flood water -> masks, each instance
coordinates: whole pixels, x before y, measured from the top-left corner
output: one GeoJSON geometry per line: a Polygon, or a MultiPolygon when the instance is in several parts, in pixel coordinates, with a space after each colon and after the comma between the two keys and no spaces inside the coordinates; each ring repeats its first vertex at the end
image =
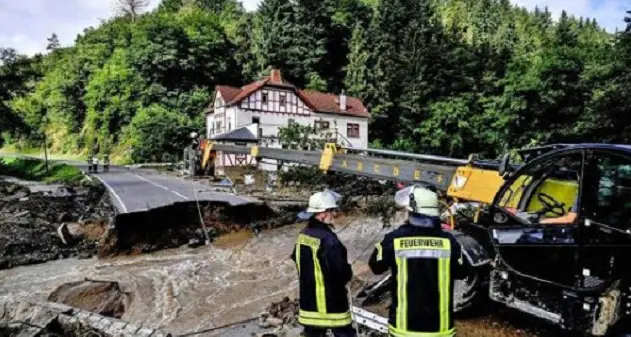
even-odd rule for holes
{"type": "MultiPolygon", "coordinates": [[[[132,300],[122,319],[130,322],[164,329],[175,334],[181,334],[222,325],[256,316],[272,302],[281,300],[284,296],[297,297],[297,285],[296,270],[290,258],[294,243],[302,225],[293,225],[283,228],[261,233],[257,236],[247,233],[237,233],[220,238],[214,245],[195,248],[182,248],[135,256],[122,257],[106,260],[83,260],[69,259],[0,271],[0,299],[20,299],[45,301],[51,292],[64,283],[89,279],[121,282],[122,290],[131,294],[132,300]]],[[[338,235],[347,247],[349,258],[353,261],[363,252],[362,260],[366,260],[374,245],[386,232],[378,220],[363,220],[349,218],[338,221],[342,225],[351,224],[346,227],[340,226],[338,235]]],[[[353,267],[361,269],[361,262],[353,267]]]]}

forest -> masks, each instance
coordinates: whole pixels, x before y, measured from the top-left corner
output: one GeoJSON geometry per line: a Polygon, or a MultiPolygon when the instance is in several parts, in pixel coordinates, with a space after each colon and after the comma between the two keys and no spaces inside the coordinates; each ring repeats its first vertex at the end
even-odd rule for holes
{"type": "Polygon", "coordinates": [[[299,87],[348,94],[361,98],[371,113],[370,138],[373,147],[464,157],[473,152],[492,159],[511,149],[557,142],[587,142],[630,143],[631,137],[631,20],[622,12],[619,18],[629,25],[620,32],[608,32],[593,19],[573,17],[564,12],[557,19],[545,8],[528,10],[514,6],[509,0],[320,0],[263,0],[256,11],[246,12],[238,0],[163,0],[154,11],[126,10],[95,27],[86,28],[71,47],[62,47],[52,31],[46,54],[27,57],[12,49],[0,47],[0,144],[39,147],[44,139],[52,152],[86,154],[95,149],[120,161],[168,160],[180,156],[191,130],[203,131],[204,111],[212,100],[215,84],[241,86],[268,74],[271,67],[282,69],[284,77],[299,87]]]}

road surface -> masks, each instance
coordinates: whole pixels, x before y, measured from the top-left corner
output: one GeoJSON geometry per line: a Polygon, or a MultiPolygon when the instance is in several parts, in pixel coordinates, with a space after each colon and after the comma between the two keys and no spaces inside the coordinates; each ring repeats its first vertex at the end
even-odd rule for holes
{"type": "MultiPolygon", "coordinates": [[[[238,205],[253,202],[257,200],[228,193],[214,191],[208,186],[151,170],[138,170],[114,167],[108,172],[102,172],[102,166],[99,165],[99,172],[91,175],[105,184],[117,209],[122,213],[142,211],[172,204],[177,202],[194,201],[223,201],[233,205],[238,205]]],[[[83,171],[87,170],[86,166],[80,167],[83,171]]]]}
{"type": "MultiPolygon", "coordinates": [[[[233,205],[238,205],[257,201],[254,199],[223,192],[214,191],[208,186],[151,170],[147,169],[132,169],[113,166],[109,172],[102,172],[103,166],[99,163],[99,172],[91,175],[101,181],[107,188],[114,204],[120,213],[142,211],[172,204],[176,202],[193,201],[223,201],[233,205]]],[[[50,160],[56,162],[74,166],[85,172],[89,171],[86,162],[67,160],[50,160]]],[[[40,157],[25,155],[0,154],[0,157],[15,157],[44,159],[40,157]]]]}

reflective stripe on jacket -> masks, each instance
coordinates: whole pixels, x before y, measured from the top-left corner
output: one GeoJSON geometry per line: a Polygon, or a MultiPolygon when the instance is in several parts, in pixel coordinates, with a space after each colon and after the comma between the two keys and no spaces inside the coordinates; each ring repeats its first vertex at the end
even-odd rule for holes
{"type": "Polygon", "coordinates": [[[369,262],[371,270],[378,275],[390,269],[395,279],[391,286],[392,300],[389,315],[389,331],[392,336],[401,337],[446,337],[455,335],[452,314],[453,280],[466,277],[460,244],[450,235],[439,228],[421,227],[405,224],[396,230],[390,233],[375,247],[369,262]]]}
{"type": "Polygon", "coordinates": [[[312,218],[307,226],[300,234],[293,251],[292,258],[296,264],[299,276],[300,292],[300,299],[299,324],[317,327],[340,327],[350,325],[352,321],[346,285],[351,279],[352,273],[351,267],[348,263],[346,249],[337,236],[327,225],[312,218]]]}

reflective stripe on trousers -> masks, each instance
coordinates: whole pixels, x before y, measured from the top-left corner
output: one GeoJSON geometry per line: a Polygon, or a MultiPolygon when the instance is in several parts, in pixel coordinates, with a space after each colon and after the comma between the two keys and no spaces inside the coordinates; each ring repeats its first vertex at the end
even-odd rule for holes
{"type": "Polygon", "coordinates": [[[455,336],[455,329],[453,328],[447,331],[443,332],[437,332],[433,333],[429,332],[414,332],[406,331],[398,329],[391,325],[389,325],[389,334],[394,337],[451,337],[455,336]]]}
{"type": "Polygon", "coordinates": [[[305,325],[324,327],[341,327],[349,325],[352,323],[352,317],[350,311],[343,313],[323,313],[300,310],[299,313],[299,323],[305,325]]]}

